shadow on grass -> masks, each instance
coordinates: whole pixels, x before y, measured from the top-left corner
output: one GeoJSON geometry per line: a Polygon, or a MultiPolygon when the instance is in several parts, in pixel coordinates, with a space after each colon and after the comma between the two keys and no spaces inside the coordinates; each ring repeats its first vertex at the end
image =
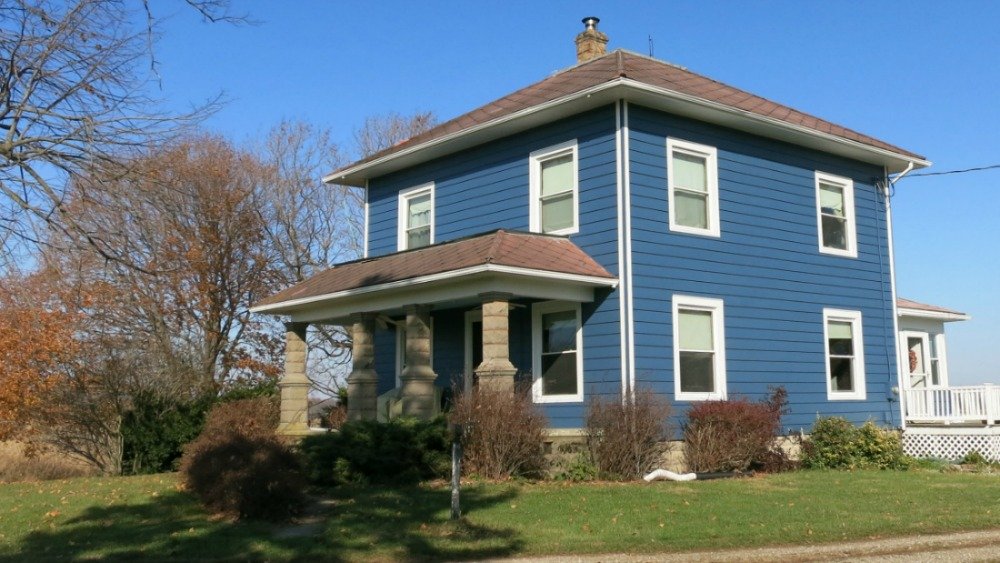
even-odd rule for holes
{"type": "MultiPolygon", "coordinates": [[[[342,561],[363,559],[430,560],[454,560],[515,555],[524,544],[513,531],[476,525],[464,520],[453,522],[448,519],[449,490],[421,487],[397,489],[358,488],[332,491],[333,504],[315,534],[296,537],[284,537],[280,531],[287,528],[264,523],[212,521],[191,497],[185,493],[171,492],[142,503],[123,505],[89,507],[77,516],[64,520],[56,519],[49,528],[32,532],[17,543],[13,553],[0,554],[0,562],[31,560],[137,559],[170,560],[212,559],[237,560],[281,560],[315,558],[326,561],[342,561]]],[[[467,512],[508,501],[517,495],[514,488],[498,492],[475,490],[463,491],[463,509],[467,512]]]]}
{"type": "MultiPolygon", "coordinates": [[[[447,488],[414,487],[399,489],[362,488],[333,491],[336,503],[329,516],[325,539],[330,545],[332,553],[354,558],[367,554],[380,558],[411,560],[458,560],[515,555],[523,549],[525,543],[514,530],[490,527],[473,523],[464,518],[456,521],[449,520],[450,492],[447,488]]],[[[487,490],[473,486],[462,490],[462,513],[469,514],[499,504],[508,503],[519,495],[515,487],[487,490]]]]}

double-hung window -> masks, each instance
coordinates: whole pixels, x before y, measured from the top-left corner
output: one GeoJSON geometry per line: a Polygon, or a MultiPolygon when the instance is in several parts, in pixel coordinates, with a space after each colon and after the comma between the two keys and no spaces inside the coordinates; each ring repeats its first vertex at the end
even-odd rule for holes
{"type": "Polygon", "coordinates": [[[578,183],[577,142],[574,140],[531,153],[529,158],[530,207],[530,227],[532,231],[551,234],[573,234],[579,231],[578,214],[578,183]]]}
{"type": "Polygon", "coordinates": [[[667,139],[668,210],[670,231],[717,237],[720,237],[717,148],[706,146],[676,139],[667,139]]]}
{"type": "Polygon", "coordinates": [[[533,304],[532,310],[533,332],[533,395],[536,402],[574,402],[583,400],[582,363],[582,338],[580,305],[576,303],[551,302],[533,304]]]}
{"type": "Polygon", "coordinates": [[[720,400],[726,398],[726,371],[724,321],[724,306],[722,300],[688,296],[674,295],[672,307],[673,321],[673,332],[675,396],[677,400],[720,400]]]}
{"type": "Polygon", "coordinates": [[[434,240],[434,183],[413,187],[399,194],[398,243],[398,250],[404,250],[418,248],[432,244],[434,240]]]}
{"type": "Polygon", "coordinates": [[[862,329],[862,317],[860,312],[831,309],[823,309],[828,399],[833,400],[862,400],[866,398],[862,329]]]}
{"type": "Polygon", "coordinates": [[[857,257],[856,226],[854,203],[854,189],[853,180],[820,172],[816,172],[815,177],[819,247],[820,252],[840,256],[857,257]]]}

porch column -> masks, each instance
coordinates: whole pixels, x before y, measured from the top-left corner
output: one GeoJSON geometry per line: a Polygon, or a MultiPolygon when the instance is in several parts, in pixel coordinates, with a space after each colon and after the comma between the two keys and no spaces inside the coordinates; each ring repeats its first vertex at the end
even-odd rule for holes
{"type": "Polygon", "coordinates": [[[352,370],[347,380],[348,388],[348,420],[375,420],[377,415],[377,388],[378,378],[374,368],[374,333],[377,314],[365,312],[351,315],[352,329],[352,370]]]}
{"type": "Polygon", "coordinates": [[[401,390],[402,414],[428,420],[435,414],[435,396],[434,383],[436,376],[430,364],[430,307],[425,305],[411,305],[405,307],[406,320],[405,367],[400,375],[401,390]]]}
{"type": "Polygon", "coordinates": [[[286,436],[300,436],[309,433],[308,418],[308,394],[310,383],[306,375],[307,346],[306,341],[307,323],[289,322],[285,323],[286,331],[285,372],[279,385],[280,391],[280,416],[277,433],[286,436]]]}
{"type": "Polygon", "coordinates": [[[513,392],[516,367],[509,361],[509,302],[512,295],[504,293],[485,293],[480,295],[482,300],[483,362],[474,369],[482,389],[513,392]]]}

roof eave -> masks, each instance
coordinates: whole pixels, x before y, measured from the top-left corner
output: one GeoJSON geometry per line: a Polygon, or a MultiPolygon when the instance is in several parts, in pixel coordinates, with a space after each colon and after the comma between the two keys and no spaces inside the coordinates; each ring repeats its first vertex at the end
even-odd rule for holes
{"type": "Polygon", "coordinates": [[[348,166],[324,177],[323,182],[365,187],[366,180],[528,129],[558,119],[623,99],[686,116],[882,166],[890,173],[902,172],[911,164],[917,169],[929,167],[932,163],[925,159],[892,151],[700,98],[626,78],[617,78],[541,104],[534,106],[394,152],[370,161],[348,166]]]}
{"type": "Polygon", "coordinates": [[[763,136],[886,167],[889,173],[903,172],[912,162],[914,169],[929,167],[932,163],[926,159],[889,150],[744,110],[675,91],[624,78],[623,81],[633,95],[628,100],[696,118],[763,136]]]}
{"type": "Polygon", "coordinates": [[[473,276],[494,275],[516,276],[541,280],[557,281],[568,284],[582,286],[615,288],[618,283],[617,278],[564,273],[488,263],[470,267],[444,272],[318,295],[253,306],[249,312],[273,315],[293,314],[299,311],[337,300],[360,297],[381,292],[410,289],[416,286],[452,281],[473,276]]]}
{"type": "Polygon", "coordinates": [[[904,316],[940,320],[945,322],[962,321],[966,321],[971,319],[971,315],[957,312],[941,311],[934,311],[903,307],[898,307],[898,314],[901,318],[904,316]]]}
{"type": "Polygon", "coordinates": [[[382,175],[508,135],[516,133],[560,118],[610,103],[619,98],[616,91],[621,85],[620,79],[605,82],[560,98],[524,109],[472,127],[466,128],[386,155],[380,158],[343,168],[323,177],[323,182],[363,187],[365,180],[382,175]]]}

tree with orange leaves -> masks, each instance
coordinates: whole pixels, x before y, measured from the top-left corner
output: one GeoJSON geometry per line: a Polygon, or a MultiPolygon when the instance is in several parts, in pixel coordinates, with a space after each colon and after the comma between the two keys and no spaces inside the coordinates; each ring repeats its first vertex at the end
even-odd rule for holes
{"type": "Polygon", "coordinates": [[[0,441],[16,438],[24,439],[36,431],[37,412],[44,408],[47,394],[66,373],[67,366],[79,349],[74,336],[79,316],[63,309],[49,299],[39,275],[18,279],[8,278],[4,287],[0,287],[0,441]]]}

